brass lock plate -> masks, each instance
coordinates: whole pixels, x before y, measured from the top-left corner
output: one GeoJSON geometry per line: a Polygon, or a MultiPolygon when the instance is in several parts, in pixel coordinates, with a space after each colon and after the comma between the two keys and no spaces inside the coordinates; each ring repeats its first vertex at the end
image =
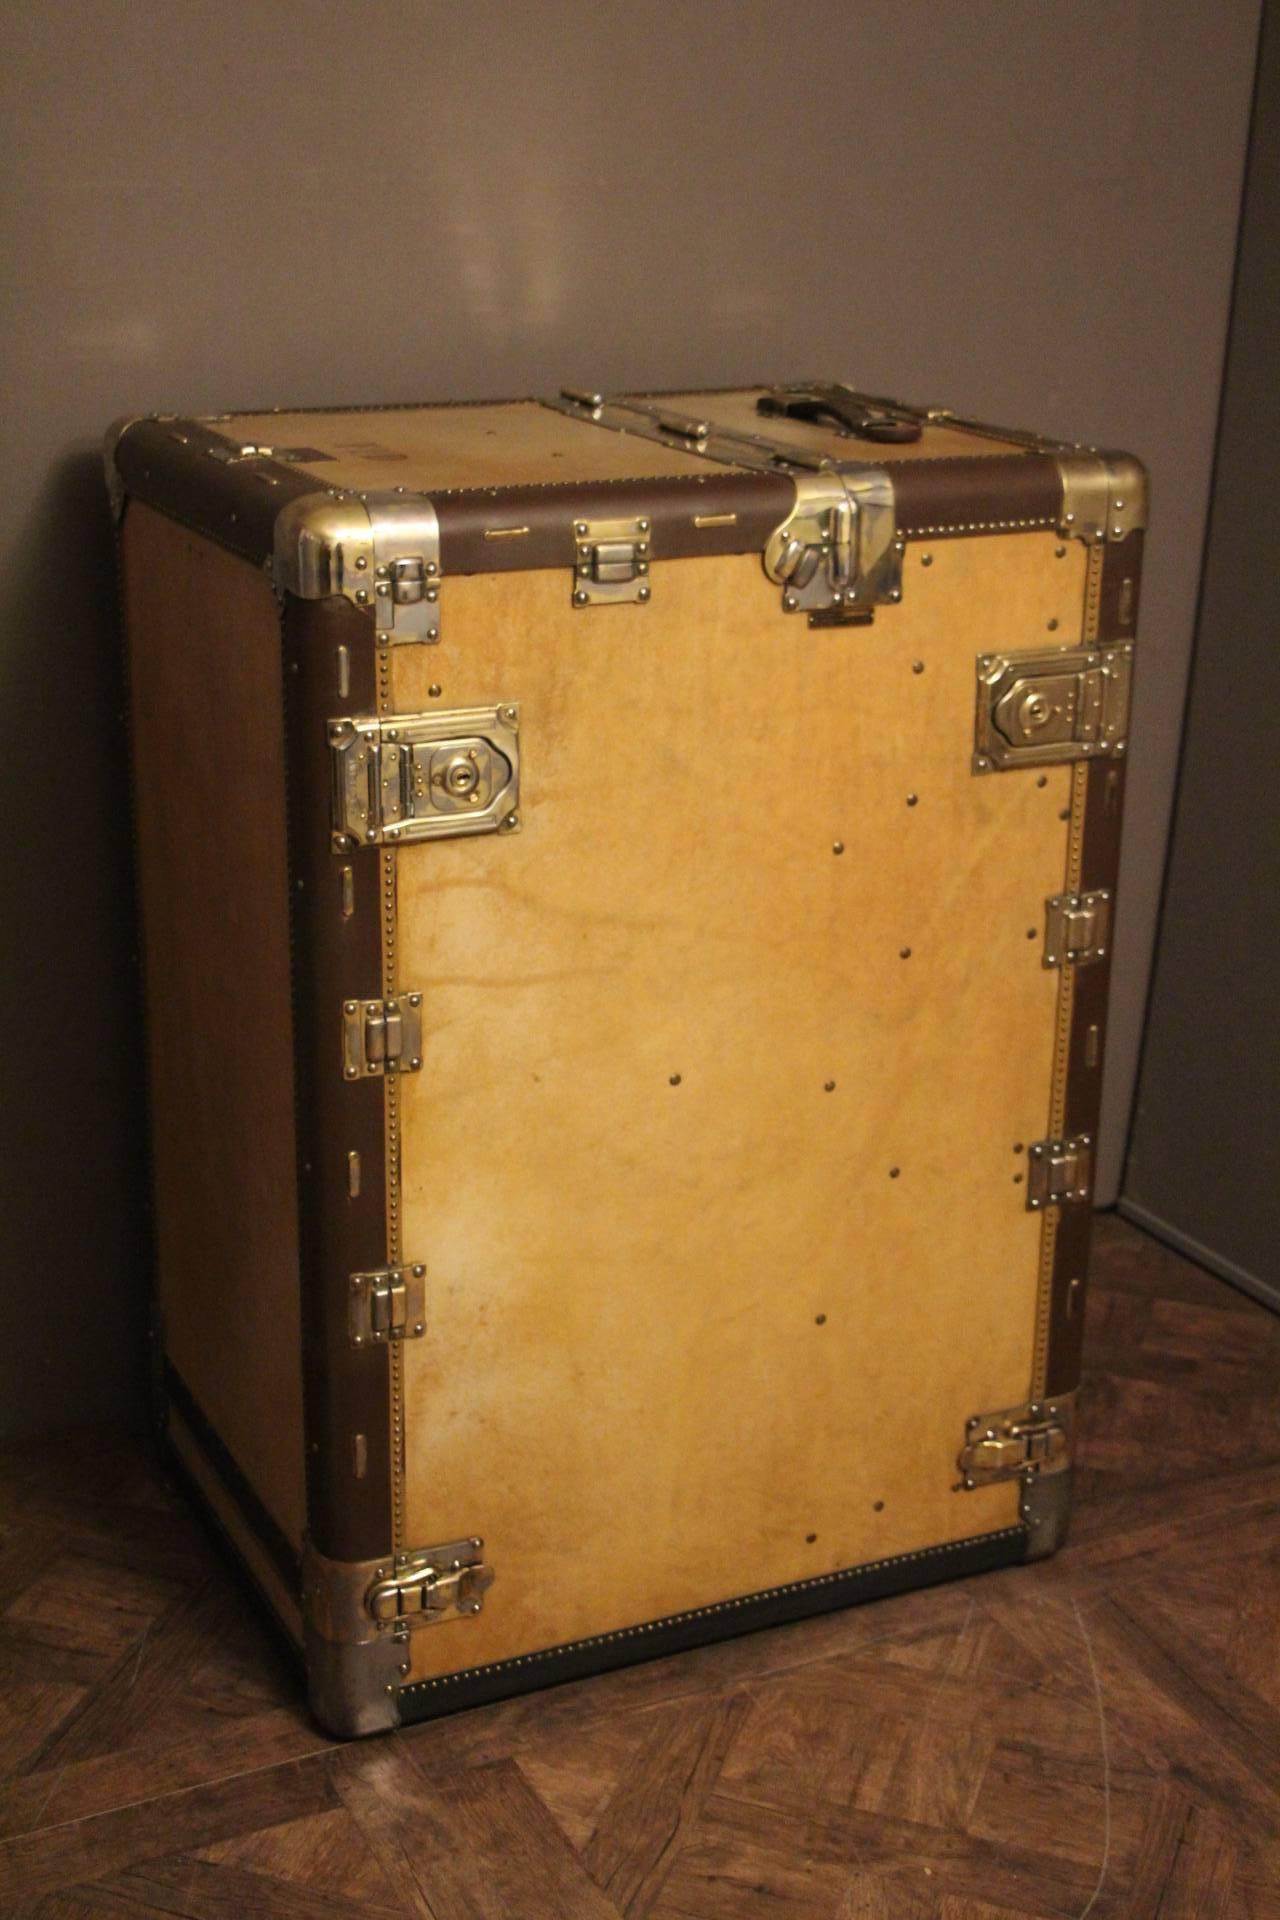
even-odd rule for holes
{"type": "Polygon", "coordinates": [[[468,834],[515,831],[519,825],[519,707],[512,702],[496,706],[420,714],[346,717],[328,723],[333,776],[333,846],[342,853],[360,844],[395,843],[468,834]]]}
{"type": "Polygon", "coordinates": [[[1105,649],[1057,649],[979,655],[977,662],[977,702],[973,769],[976,773],[1124,753],[1127,743],[1133,649],[1129,645],[1105,649]]]}

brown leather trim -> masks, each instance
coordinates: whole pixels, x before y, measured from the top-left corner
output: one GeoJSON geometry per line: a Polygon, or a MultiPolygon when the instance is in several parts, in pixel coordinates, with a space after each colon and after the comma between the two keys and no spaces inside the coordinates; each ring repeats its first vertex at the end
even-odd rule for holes
{"type": "Polygon", "coordinates": [[[1062,480],[1056,460],[1047,454],[1025,453],[1007,456],[951,457],[895,461],[891,458],[869,464],[882,467],[892,476],[898,532],[909,537],[938,537],[1058,526],[1062,505],[1062,480]]]}
{"type": "Polygon", "coordinates": [[[786,474],[742,473],[727,470],[686,476],[466,491],[432,495],[440,521],[442,575],[573,567],[576,558],[575,521],[647,516],[652,522],[651,548],[655,560],[759,551],[795,503],[795,485],[786,474]],[[528,534],[486,539],[488,531],[527,526],[528,534]],[[697,519],[723,521],[734,516],[727,524],[696,526],[697,519]]]}
{"type": "Polygon", "coordinates": [[[1134,638],[1137,625],[1144,546],[1144,532],[1138,528],[1123,540],[1108,542],[1104,550],[1100,597],[1099,632],[1103,644],[1114,644],[1134,638]]]}
{"type": "Polygon", "coordinates": [[[191,419],[158,420],[145,419],[129,424],[116,444],[113,458],[126,494],[139,499],[225,547],[259,563],[273,555],[275,516],[290,500],[324,491],[315,476],[274,459],[232,462],[212,458],[209,449],[229,444],[216,428],[191,419]]]}
{"type": "MultiPolygon", "coordinates": [[[[1051,1394],[1070,1392],[1079,1384],[1090,1246],[1092,1210],[1088,1205],[1062,1206],[1055,1239],[1046,1376],[1047,1392],[1051,1394]]],[[[1109,943],[1105,958],[1076,969],[1064,1111],[1064,1131],[1067,1136],[1088,1135],[1096,1142],[1101,1101],[1111,960],[1109,943]]],[[[1097,760],[1088,767],[1080,891],[1110,890],[1114,901],[1119,862],[1125,774],[1124,762],[1097,760]]]]}
{"type": "Polygon", "coordinates": [[[354,1348],[347,1332],[349,1275],[386,1265],[384,1085],[379,1077],[348,1084],[342,1072],[341,1009],[345,997],[378,997],[382,977],[378,862],[374,849],[339,856],[331,849],[331,790],[327,722],[334,717],[376,710],[374,629],[371,617],[340,597],[309,603],[288,599],[283,619],[289,767],[290,855],[297,1071],[304,1398],[306,1407],[309,1536],[320,1553],[335,1560],[369,1560],[387,1551],[392,1543],[389,1365],[385,1347],[354,1348]],[[341,644],[349,651],[349,691],[338,696],[337,649],[341,644]],[[353,868],[354,912],[343,914],[342,867],[353,868]],[[360,1193],[354,1200],[349,1193],[348,1153],[360,1155],[360,1193]]]}
{"type": "Polygon", "coordinates": [[[503,1661],[410,1683],[399,1690],[396,1701],[404,1725],[646,1660],[683,1652],[764,1628],[817,1616],[836,1609],[993,1570],[1036,1557],[1028,1527],[1021,1524],[991,1533],[920,1549],[861,1566],[841,1570],[564,1645],[540,1649],[503,1661]]]}

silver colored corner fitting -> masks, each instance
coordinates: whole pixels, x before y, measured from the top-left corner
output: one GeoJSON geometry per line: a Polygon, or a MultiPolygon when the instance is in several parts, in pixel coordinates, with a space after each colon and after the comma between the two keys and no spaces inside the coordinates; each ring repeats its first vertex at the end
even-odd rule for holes
{"type": "Polygon", "coordinates": [[[276,519],[272,576],[277,594],[291,593],[304,600],[340,595],[373,615],[378,643],[435,642],[440,638],[440,538],[437,512],[427,496],[393,491],[362,493],[337,490],[303,497],[286,505],[276,519]]]}

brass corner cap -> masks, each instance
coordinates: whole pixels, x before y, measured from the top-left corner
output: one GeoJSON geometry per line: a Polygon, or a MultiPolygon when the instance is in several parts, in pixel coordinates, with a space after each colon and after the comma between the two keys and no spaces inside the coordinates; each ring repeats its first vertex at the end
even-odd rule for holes
{"type": "Polygon", "coordinates": [[[1147,526],[1149,485],[1146,469],[1135,456],[1122,452],[1101,452],[1093,449],[1065,451],[1055,456],[1062,484],[1061,532],[1093,544],[1118,542],[1147,526]]]}

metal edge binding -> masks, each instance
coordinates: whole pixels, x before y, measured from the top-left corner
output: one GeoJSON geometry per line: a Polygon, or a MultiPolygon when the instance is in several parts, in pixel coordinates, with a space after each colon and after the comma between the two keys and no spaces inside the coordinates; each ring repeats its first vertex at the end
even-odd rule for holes
{"type": "Polygon", "coordinates": [[[1047,1474],[1040,1470],[1027,1471],[1022,1478],[1019,1508],[1019,1515],[1027,1530],[1026,1562],[1044,1559],[1057,1552],[1065,1542],[1069,1530],[1074,1476],[1074,1461],[1069,1461],[1064,1469],[1047,1474]]]}
{"type": "Polygon", "coordinates": [[[369,492],[329,489],[290,500],[276,516],[270,572],[275,591],[309,601],[340,595],[374,618],[378,645],[407,641],[436,642],[440,636],[440,529],[435,506],[427,495],[399,488],[369,492]]]}

